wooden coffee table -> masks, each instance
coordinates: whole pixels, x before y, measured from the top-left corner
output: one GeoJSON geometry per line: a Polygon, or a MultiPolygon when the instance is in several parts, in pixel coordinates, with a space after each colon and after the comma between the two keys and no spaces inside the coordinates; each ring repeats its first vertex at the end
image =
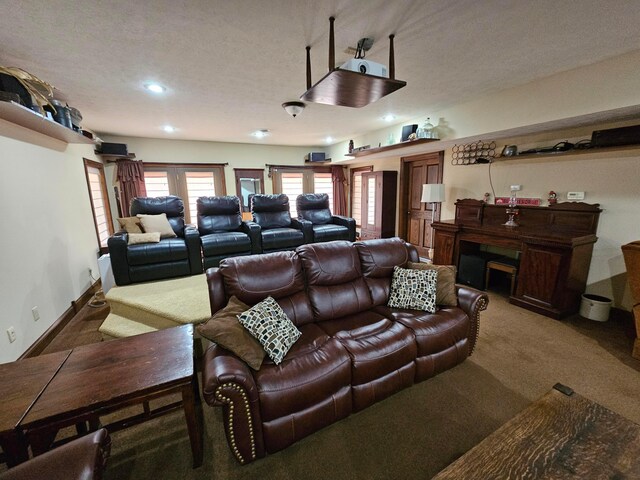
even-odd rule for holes
{"type": "Polygon", "coordinates": [[[202,464],[202,414],[193,357],[193,325],[186,325],[154,332],[75,348],[60,370],[54,377],[20,424],[36,456],[50,448],[59,429],[70,426],[89,424],[91,430],[98,428],[102,416],[133,405],[143,404],[143,413],[104,426],[111,432],[151,419],[178,409],[184,410],[193,457],[194,468],[202,464]],[[148,401],[175,393],[181,394],[181,401],[150,410],[148,401]]]}
{"type": "Polygon", "coordinates": [[[476,480],[567,479],[640,479],[640,426],[590,400],[584,398],[558,383],[550,392],[535,402],[433,478],[437,480],[452,479],[476,480]]]}
{"type": "Polygon", "coordinates": [[[11,467],[28,459],[28,446],[19,426],[24,417],[44,390],[72,351],[64,351],[3,364],[0,364],[0,398],[2,402],[0,410],[0,445],[4,453],[7,465],[11,467]]]}

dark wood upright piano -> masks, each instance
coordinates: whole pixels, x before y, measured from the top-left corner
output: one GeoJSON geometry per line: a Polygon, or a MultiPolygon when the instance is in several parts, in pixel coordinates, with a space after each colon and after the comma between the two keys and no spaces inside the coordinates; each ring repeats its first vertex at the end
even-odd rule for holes
{"type": "Polygon", "coordinates": [[[500,247],[520,252],[520,262],[514,294],[509,298],[511,303],[553,318],[559,319],[575,313],[579,310],[581,295],[585,290],[594,244],[597,240],[596,232],[601,211],[598,204],[592,204],[568,202],[546,207],[532,206],[519,206],[516,220],[519,226],[511,227],[503,225],[508,220],[507,205],[491,205],[479,200],[465,199],[456,201],[456,219],[432,223],[434,234],[434,264],[458,265],[461,254],[478,252],[481,244],[500,247]]]}

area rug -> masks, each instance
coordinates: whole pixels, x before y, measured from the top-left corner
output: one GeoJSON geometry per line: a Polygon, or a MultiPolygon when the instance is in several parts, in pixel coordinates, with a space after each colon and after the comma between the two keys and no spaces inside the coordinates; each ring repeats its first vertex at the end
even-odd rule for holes
{"type": "Polygon", "coordinates": [[[197,275],[153,282],[147,282],[124,286],[118,286],[111,288],[105,297],[110,307],[110,313],[101,326],[99,330],[104,339],[118,338],[176,326],[189,323],[196,324],[207,320],[210,316],[208,289],[205,274],[197,275]]]}

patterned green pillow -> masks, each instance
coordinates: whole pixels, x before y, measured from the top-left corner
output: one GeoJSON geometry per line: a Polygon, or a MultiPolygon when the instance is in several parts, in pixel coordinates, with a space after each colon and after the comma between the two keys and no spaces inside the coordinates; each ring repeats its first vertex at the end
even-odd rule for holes
{"type": "Polygon", "coordinates": [[[388,307],[422,310],[431,313],[435,313],[436,307],[436,288],[437,270],[416,270],[406,269],[395,266],[392,279],[391,290],[388,302],[388,307]]]}
{"type": "Polygon", "coordinates": [[[238,319],[243,326],[260,342],[268,356],[271,358],[276,365],[280,364],[292,345],[297,341],[301,334],[282,309],[272,297],[268,297],[242,314],[238,315],[238,319]]]}

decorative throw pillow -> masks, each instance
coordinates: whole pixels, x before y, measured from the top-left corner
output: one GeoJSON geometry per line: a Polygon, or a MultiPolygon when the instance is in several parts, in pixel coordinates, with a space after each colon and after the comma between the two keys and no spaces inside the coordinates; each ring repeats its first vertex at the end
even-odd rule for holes
{"type": "Polygon", "coordinates": [[[436,284],[437,272],[434,270],[414,270],[406,269],[395,266],[392,279],[391,290],[388,302],[389,307],[409,309],[416,309],[426,311],[430,313],[435,313],[436,301],[436,284]]]}
{"type": "Polygon", "coordinates": [[[167,218],[165,213],[156,215],[138,214],[137,217],[139,218],[145,232],[160,232],[161,238],[169,238],[177,236],[173,230],[167,218]]]}
{"type": "Polygon", "coordinates": [[[145,233],[128,233],[128,245],[131,245],[147,243],[158,243],[160,240],[160,232],[149,232],[145,233]]]}
{"type": "Polygon", "coordinates": [[[265,352],[260,344],[240,323],[237,316],[250,309],[250,307],[233,296],[229,300],[227,306],[215,313],[206,323],[198,325],[196,329],[200,335],[214,342],[233,353],[249,365],[253,370],[259,370],[265,356],[265,352]]]}
{"type": "Polygon", "coordinates": [[[240,322],[261,344],[266,352],[276,365],[280,364],[292,345],[297,341],[301,334],[282,309],[272,297],[267,297],[266,299],[252,307],[252,308],[238,316],[240,322]]]}
{"type": "Polygon", "coordinates": [[[144,233],[141,226],[140,219],[136,217],[124,217],[122,218],[117,218],[120,228],[124,230],[128,233],[133,233],[137,234],[144,233]]]}
{"type": "Polygon", "coordinates": [[[436,304],[444,306],[457,306],[457,295],[455,286],[456,278],[456,267],[453,265],[435,265],[428,263],[420,263],[408,262],[407,266],[410,269],[425,270],[434,270],[437,272],[436,293],[436,304]]]}

